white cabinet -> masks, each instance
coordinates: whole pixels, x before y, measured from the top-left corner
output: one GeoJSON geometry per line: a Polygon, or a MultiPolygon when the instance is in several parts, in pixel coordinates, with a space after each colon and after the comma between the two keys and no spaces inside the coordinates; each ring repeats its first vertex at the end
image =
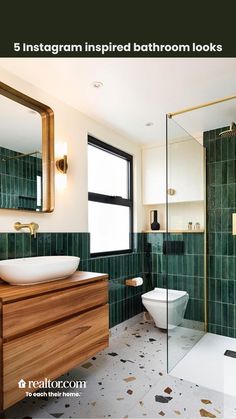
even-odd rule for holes
{"type": "Polygon", "coordinates": [[[156,147],[144,149],[142,151],[142,180],[143,200],[143,204],[145,205],[165,203],[166,201],[166,176],[165,169],[166,165],[165,158],[165,145],[160,147],[156,147]]]}
{"type": "MultiPolygon", "coordinates": [[[[195,140],[190,140],[171,144],[168,149],[168,188],[174,189],[174,195],[168,197],[168,201],[171,203],[183,202],[200,201],[204,201],[204,148],[195,140]]],[[[166,187],[166,157],[165,146],[147,148],[142,150],[142,166],[143,188],[143,205],[162,204],[166,202],[166,197],[165,193],[166,187]]]]}

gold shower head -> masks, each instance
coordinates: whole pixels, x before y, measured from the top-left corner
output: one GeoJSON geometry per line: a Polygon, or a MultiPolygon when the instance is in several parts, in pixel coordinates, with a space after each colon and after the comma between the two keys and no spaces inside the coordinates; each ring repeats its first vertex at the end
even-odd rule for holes
{"type": "Polygon", "coordinates": [[[219,135],[222,137],[220,138],[231,137],[236,136],[236,125],[233,121],[230,126],[230,129],[228,130],[222,131],[219,135]]]}

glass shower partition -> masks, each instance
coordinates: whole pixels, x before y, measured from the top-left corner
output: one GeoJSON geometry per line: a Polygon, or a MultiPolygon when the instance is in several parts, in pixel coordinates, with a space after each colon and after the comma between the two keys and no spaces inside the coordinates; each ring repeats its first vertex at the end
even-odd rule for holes
{"type": "Polygon", "coordinates": [[[181,359],[188,354],[193,347],[205,333],[206,329],[206,249],[205,230],[206,226],[205,219],[205,150],[201,143],[194,138],[172,119],[167,116],[166,157],[167,194],[166,217],[166,233],[163,248],[164,258],[166,259],[167,289],[168,354],[167,362],[169,373],[181,359]]]}

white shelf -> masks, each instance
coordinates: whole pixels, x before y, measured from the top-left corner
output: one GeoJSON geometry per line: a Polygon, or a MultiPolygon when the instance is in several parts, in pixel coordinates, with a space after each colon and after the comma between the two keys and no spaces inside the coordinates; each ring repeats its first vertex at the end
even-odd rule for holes
{"type": "Polygon", "coordinates": [[[185,233],[189,234],[193,233],[197,234],[198,233],[204,233],[205,230],[204,229],[201,229],[197,230],[169,230],[168,232],[165,230],[146,230],[142,232],[147,233],[158,233],[156,234],[165,233],[169,233],[180,234],[185,233]]]}

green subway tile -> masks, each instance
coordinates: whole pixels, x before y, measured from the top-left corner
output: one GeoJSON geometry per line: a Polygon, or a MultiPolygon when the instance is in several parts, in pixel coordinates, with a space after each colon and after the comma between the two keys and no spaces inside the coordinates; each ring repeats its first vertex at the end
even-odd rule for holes
{"type": "Polygon", "coordinates": [[[228,279],[229,274],[228,271],[228,261],[229,257],[225,256],[223,257],[222,258],[222,278],[224,279],[228,279]]]}
{"type": "Polygon", "coordinates": [[[235,281],[233,280],[229,280],[227,281],[228,285],[228,299],[227,299],[229,304],[235,304],[236,300],[235,299],[235,281]]]}
{"type": "Polygon", "coordinates": [[[208,269],[209,274],[217,278],[222,278],[222,256],[215,256],[215,258],[213,257],[212,259],[214,263],[215,260],[214,267],[214,272],[213,272],[208,269]]]}
{"type": "Polygon", "coordinates": [[[233,185],[228,185],[227,192],[227,196],[228,200],[227,203],[227,207],[230,208],[234,207],[235,203],[235,184],[231,184],[233,185]]]}
{"type": "Polygon", "coordinates": [[[215,320],[217,325],[221,325],[223,320],[222,308],[222,304],[218,302],[213,303],[215,304],[215,320]]]}
{"type": "Polygon", "coordinates": [[[227,314],[228,318],[227,316],[227,321],[225,325],[231,328],[235,328],[235,305],[231,304],[228,304],[227,307],[228,312],[227,314]]]}
{"type": "Polygon", "coordinates": [[[222,159],[222,142],[221,138],[220,138],[216,140],[215,145],[215,153],[216,161],[221,161],[222,159]]]}
{"type": "Polygon", "coordinates": [[[23,237],[23,247],[24,257],[30,257],[31,255],[31,238],[30,234],[24,233],[22,233],[23,237]]]}
{"type": "Polygon", "coordinates": [[[211,255],[215,255],[215,233],[208,233],[208,239],[207,244],[208,254],[211,255]]]}
{"type": "MultiPolygon", "coordinates": [[[[37,253],[38,256],[43,256],[44,254],[44,242],[43,233],[39,233],[38,235],[37,233],[37,242],[38,246],[37,253]]],[[[59,254],[58,251],[57,253],[59,254]]]]}
{"type": "Polygon", "coordinates": [[[224,326],[229,326],[229,306],[230,305],[222,303],[222,318],[221,325],[224,326]]]}
{"type": "MultiPolygon", "coordinates": [[[[51,233],[51,250],[50,248],[51,255],[55,255],[57,254],[56,239],[56,233],[51,233]]],[[[77,256],[76,253],[75,256],[77,256]]]]}
{"type": "Polygon", "coordinates": [[[215,323],[215,304],[208,304],[208,319],[209,323],[215,323]]]}
{"type": "Polygon", "coordinates": [[[207,164],[208,170],[208,180],[209,184],[210,184],[214,185],[216,180],[215,169],[216,164],[214,163],[210,164],[207,164]]]}
{"type": "Polygon", "coordinates": [[[216,297],[216,279],[214,278],[208,278],[208,297],[209,301],[215,301],[216,297]]]}
{"type": "Polygon", "coordinates": [[[63,246],[63,250],[64,254],[66,254],[67,256],[68,252],[68,233],[60,233],[62,234],[63,246]]]}
{"type": "Polygon", "coordinates": [[[0,260],[3,260],[8,258],[8,234],[6,233],[0,233],[0,260]]]}
{"type": "Polygon", "coordinates": [[[218,239],[221,243],[221,246],[219,242],[218,243],[218,251],[219,249],[218,253],[216,248],[216,254],[221,255],[227,255],[228,253],[228,234],[226,233],[221,233],[223,234],[217,233],[216,232],[216,237],[218,237],[218,239]]]}
{"type": "Polygon", "coordinates": [[[227,185],[223,185],[221,191],[221,196],[222,200],[221,205],[222,208],[228,208],[228,187],[227,185]]]}
{"type": "MultiPolygon", "coordinates": [[[[51,255],[51,234],[49,233],[44,233],[44,248],[43,252],[45,256],[48,255],[48,256],[51,255]]],[[[67,252],[66,254],[68,254],[67,252]]]]}
{"type": "Polygon", "coordinates": [[[209,186],[207,189],[207,197],[209,209],[215,209],[215,186],[209,186]]]}
{"type": "Polygon", "coordinates": [[[215,141],[211,141],[209,142],[208,161],[211,162],[215,162],[216,160],[216,146],[215,141]]]}
{"type": "Polygon", "coordinates": [[[224,151],[224,158],[226,153],[226,159],[231,160],[229,159],[234,159],[236,155],[235,139],[233,136],[232,138],[228,137],[230,138],[225,138],[222,143],[222,149],[226,151],[224,151]]]}
{"type": "MultiPolygon", "coordinates": [[[[63,254],[63,241],[62,234],[60,233],[56,233],[56,252],[58,255],[63,254]]],[[[43,250],[43,249],[41,250],[41,249],[40,247],[40,251],[44,251],[43,250]]],[[[41,246],[41,242],[40,245],[41,246]]]]}
{"type": "Polygon", "coordinates": [[[73,237],[72,233],[68,233],[68,255],[74,255],[73,250],[73,237]]]}
{"type": "Polygon", "coordinates": [[[222,183],[222,164],[221,162],[217,162],[215,165],[215,184],[217,185],[221,185],[222,183]]]}
{"type": "Polygon", "coordinates": [[[227,184],[227,180],[228,168],[227,161],[223,161],[221,164],[222,172],[222,182],[220,183],[224,184],[227,184]]]}
{"type": "Polygon", "coordinates": [[[233,183],[235,183],[236,182],[235,175],[235,161],[233,160],[229,160],[227,163],[227,182],[228,184],[233,183]]]}
{"type": "MultiPolygon", "coordinates": [[[[11,259],[16,257],[15,240],[15,233],[8,233],[8,258],[11,259]]],[[[23,233],[18,233],[21,234],[23,233]]]]}
{"type": "MultiPolygon", "coordinates": [[[[216,280],[215,283],[216,287],[215,296],[215,301],[220,302],[222,302],[222,281],[220,280],[216,280]]],[[[227,296],[227,291],[226,294],[227,296]]]]}
{"type": "Polygon", "coordinates": [[[220,209],[216,209],[215,212],[215,232],[221,232],[222,230],[222,210],[220,209]]]}
{"type": "Polygon", "coordinates": [[[227,255],[234,255],[234,238],[231,234],[227,234],[227,255]]]}
{"type": "Polygon", "coordinates": [[[38,240],[37,235],[35,239],[34,236],[30,236],[30,256],[34,257],[37,256],[38,256],[38,240]]]}
{"type": "Polygon", "coordinates": [[[235,257],[229,256],[228,259],[228,279],[234,280],[235,278],[235,257]]]}

